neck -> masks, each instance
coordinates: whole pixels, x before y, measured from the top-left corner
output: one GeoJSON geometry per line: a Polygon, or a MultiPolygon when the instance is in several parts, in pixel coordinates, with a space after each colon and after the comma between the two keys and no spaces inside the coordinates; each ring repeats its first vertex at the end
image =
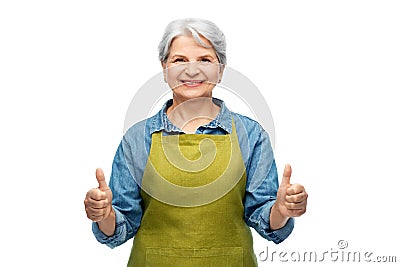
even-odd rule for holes
{"type": "Polygon", "coordinates": [[[167,113],[169,119],[172,123],[185,132],[195,132],[199,126],[204,125],[208,123],[214,119],[218,114],[220,108],[214,104],[211,97],[201,97],[187,100],[182,102],[173,100],[173,104],[168,108],[167,113]]]}

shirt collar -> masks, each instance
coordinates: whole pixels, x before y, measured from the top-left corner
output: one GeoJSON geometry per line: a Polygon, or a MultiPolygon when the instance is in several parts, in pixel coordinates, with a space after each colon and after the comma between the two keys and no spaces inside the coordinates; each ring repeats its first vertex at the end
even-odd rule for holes
{"type": "MultiPolygon", "coordinates": [[[[150,134],[159,131],[163,130],[167,132],[171,132],[182,133],[180,129],[174,125],[172,123],[168,118],[166,111],[168,107],[172,105],[173,99],[168,99],[170,100],[166,101],[160,111],[152,117],[150,123],[151,123],[150,128],[150,134]]],[[[213,98],[213,102],[221,108],[216,118],[206,125],[201,126],[203,127],[210,128],[221,128],[230,134],[232,131],[232,116],[231,111],[227,108],[225,104],[221,99],[213,98]]]]}

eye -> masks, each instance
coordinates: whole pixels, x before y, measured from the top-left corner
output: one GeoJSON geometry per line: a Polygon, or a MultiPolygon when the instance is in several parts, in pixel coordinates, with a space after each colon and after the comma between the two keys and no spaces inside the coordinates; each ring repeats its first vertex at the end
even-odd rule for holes
{"type": "Polygon", "coordinates": [[[182,58],[176,58],[174,59],[173,59],[172,63],[181,63],[186,61],[182,58]]]}
{"type": "Polygon", "coordinates": [[[202,58],[200,61],[203,63],[211,63],[211,60],[207,58],[202,58]]]}

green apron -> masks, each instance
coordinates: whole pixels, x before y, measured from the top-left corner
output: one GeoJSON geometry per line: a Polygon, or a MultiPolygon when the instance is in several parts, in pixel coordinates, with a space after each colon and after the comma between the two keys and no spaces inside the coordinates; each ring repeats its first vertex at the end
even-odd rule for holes
{"type": "Polygon", "coordinates": [[[233,122],[232,135],[187,134],[163,136],[161,132],[153,133],[149,158],[143,175],[141,195],[144,203],[144,210],[140,228],[135,236],[128,266],[133,267],[248,267],[258,266],[254,252],[251,231],[244,221],[244,200],[246,184],[246,175],[235,127],[233,122]],[[186,159],[176,162],[183,155],[186,159]],[[169,153],[174,150],[178,149],[178,153],[169,153]]]}

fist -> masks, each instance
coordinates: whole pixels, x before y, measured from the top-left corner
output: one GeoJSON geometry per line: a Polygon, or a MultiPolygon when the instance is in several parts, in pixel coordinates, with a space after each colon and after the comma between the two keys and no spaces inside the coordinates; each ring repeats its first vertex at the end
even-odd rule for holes
{"type": "Polygon", "coordinates": [[[112,210],[112,193],[105,180],[104,173],[99,167],[96,171],[96,178],[98,182],[98,188],[90,189],[87,193],[84,201],[85,209],[88,218],[94,222],[98,222],[103,220],[107,218],[110,214],[112,210]]]}
{"type": "Polygon", "coordinates": [[[292,171],[291,167],[288,163],[285,167],[282,180],[277,193],[277,199],[276,201],[277,207],[282,216],[287,217],[298,217],[306,212],[307,201],[308,195],[303,185],[297,184],[291,184],[290,181],[292,171]]]}

